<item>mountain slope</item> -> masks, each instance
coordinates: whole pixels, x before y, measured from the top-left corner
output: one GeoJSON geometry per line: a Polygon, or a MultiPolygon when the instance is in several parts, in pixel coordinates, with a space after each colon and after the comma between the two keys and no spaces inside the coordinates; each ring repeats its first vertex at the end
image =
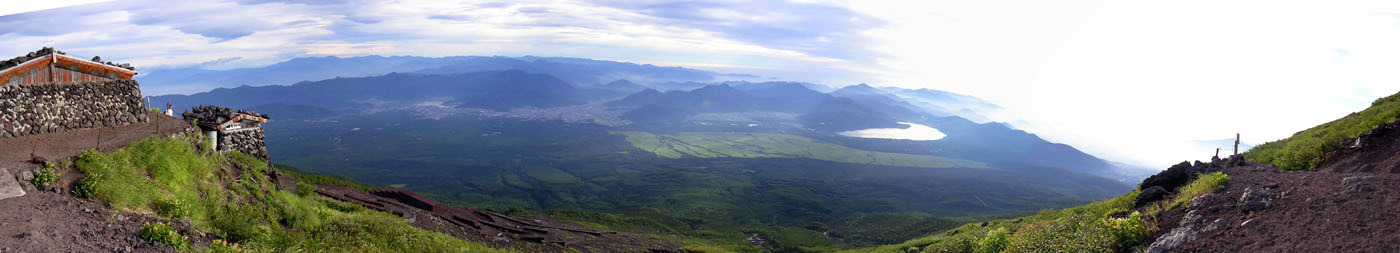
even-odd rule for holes
{"type": "Polygon", "coordinates": [[[1244,154],[1249,160],[1267,163],[1271,163],[1287,170],[1311,170],[1317,168],[1329,154],[1333,153],[1339,148],[1349,144],[1344,142],[1382,125],[1400,119],[1400,93],[1392,95],[1375,100],[1370,107],[1360,112],[1350,114],[1336,120],[1301,131],[1285,139],[1268,142],[1254,147],[1244,154]]]}

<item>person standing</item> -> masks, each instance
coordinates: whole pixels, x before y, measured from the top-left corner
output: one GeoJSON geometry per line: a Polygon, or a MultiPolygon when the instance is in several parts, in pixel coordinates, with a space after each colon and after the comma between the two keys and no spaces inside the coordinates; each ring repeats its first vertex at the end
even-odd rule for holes
{"type": "Polygon", "coordinates": [[[165,111],[165,115],[173,117],[173,106],[167,103],[167,107],[165,111]]]}

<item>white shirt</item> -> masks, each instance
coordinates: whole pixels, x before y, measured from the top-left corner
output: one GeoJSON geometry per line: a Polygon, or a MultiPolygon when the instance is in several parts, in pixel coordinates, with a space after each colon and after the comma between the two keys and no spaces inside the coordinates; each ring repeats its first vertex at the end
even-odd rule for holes
{"type": "Polygon", "coordinates": [[[165,111],[165,115],[170,116],[174,117],[173,116],[173,109],[169,109],[169,108],[165,111]]]}

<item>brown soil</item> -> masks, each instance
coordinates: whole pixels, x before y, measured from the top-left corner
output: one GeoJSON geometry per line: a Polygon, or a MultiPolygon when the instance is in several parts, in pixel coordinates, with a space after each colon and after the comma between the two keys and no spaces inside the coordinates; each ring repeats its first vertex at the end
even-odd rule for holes
{"type": "Polygon", "coordinates": [[[75,198],[70,195],[50,192],[31,191],[24,196],[0,200],[0,252],[173,252],[172,248],[148,242],[139,238],[138,233],[143,223],[150,220],[146,217],[138,215],[115,213],[97,201],[75,198]]]}
{"type": "Polygon", "coordinates": [[[1357,138],[1342,142],[1340,148],[1323,161],[1318,170],[1320,171],[1400,173],[1400,150],[1400,121],[1380,126],[1375,129],[1361,135],[1357,138]]]}
{"type": "Polygon", "coordinates": [[[1393,123],[1353,140],[1341,150],[1331,155],[1317,171],[1283,171],[1272,166],[1253,163],[1222,169],[1231,179],[1225,189],[1202,199],[1198,206],[1173,209],[1159,216],[1157,226],[1161,229],[1149,237],[1155,240],[1177,227],[1182,219],[1192,210],[1201,217],[1201,227],[1222,220],[1223,228],[1196,233],[1194,237],[1171,251],[1178,252],[1400,252],[1400,194],[1400,174],[1394,167],[1400,156],[1400,127],[1393,123]],[[1261,210],[1246,212],[1241,208],[1246,189],[1268,189],[1264,195],[1272,204],[1261,210]]]}
{"type": "MultiPolygon", "coordinates": [[[[148,242],[139,238],[137,234],[142,224],[151,220],[143,215],[115,212],[98,201],[78,198],[66,193],[63,186],[49,191],[41,191],[27,185],[24,196],[0,200],[0,252],[164,252],[173,251],[168,247],[148,242]]],[[[178,119],[152,113],[151,122],[110,128],[73,130],[65,132],[10,138],[0,138],[0,169],[7,169],[14,175],[19,175],[21,171],[37,169],[43,165],[30,162],[32,153],[49,161],[56,161],[75,157],[84,150],[95,148],[105,151],[111,151],[145,137],[157,134],[168,135],[183,131],[190,127],[189,123],[178,119]]],[[[60,168],[60,185],[69,185],[83,175],[73,168],[60,168]]]]}

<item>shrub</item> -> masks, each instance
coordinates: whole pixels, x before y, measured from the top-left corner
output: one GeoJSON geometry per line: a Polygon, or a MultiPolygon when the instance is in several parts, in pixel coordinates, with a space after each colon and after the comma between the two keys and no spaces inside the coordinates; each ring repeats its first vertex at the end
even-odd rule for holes
{"type": "Polygon", "coordinates": [[[192,207],[187,203],[177,198],[164,198],[156,200],[156,209],[159,215],[172,219],[177,219],[189,216],[192,212],[192,207]]]}
{"type": "Polygon", "coordinates": [[[178,250],[189,249],[189,242],[185,237],[181,235],[172,227],[163,223],[144,223],[138,235],[145,240],[162,244],[169,246],[178,250]]]}
{"type": "Polygon", "coordinates": [[[1142,219],[1142,213],[1134,211],[1127,218],[1109,218],[1105,221],[1110,232],[1113,236],[1114,240],[1117,244],[1117,248],[1122,248],[1140,243],[1147,238],[1149,231],[1145,223],[1142,219]]]}
{"type": "Polygon", "coordinates": [[[222,240],[215,239],[211,243],[209,247],[206,252],[211,253],[233,253],[244,252],[240,248],[238,244],[234,243],[230,243],[226,241],[222,240]]]}
{"type": "Polygon", "coordinates": [[[37,186],[44,186],[55,183],[59,177],[59,175],[52,165],[51,163],[48,167],[40,171],[33,179],[33,184],[37,186]]]}
{"type": "Polygon", "coordinates": [[[314,194],[317,187],[313,185],[308,184],[301,182],[297,182],[296,193],[300,196],[310,196],[314,194]]]}
{"type": "Polygon", "coordinates": [[[97,191],[97,187],[96,185],[99,180],[98,178],[101,174],[93,173],[89,173],[88,175],[79,180],[77,184],[74,189],[74,192],[78,195],[82,197],[90,198],[94,197],[97,191]]]}
{"type": "Polygon", "coordinates": [[[1008,238],[1009,232],[1005,227],[1000,227],[988,232],[987,235],[977,241],[977,247],[975,252],[982,253],[993,253],[1000,252],[1005,249],[1009,242],[1008,238]]]}

